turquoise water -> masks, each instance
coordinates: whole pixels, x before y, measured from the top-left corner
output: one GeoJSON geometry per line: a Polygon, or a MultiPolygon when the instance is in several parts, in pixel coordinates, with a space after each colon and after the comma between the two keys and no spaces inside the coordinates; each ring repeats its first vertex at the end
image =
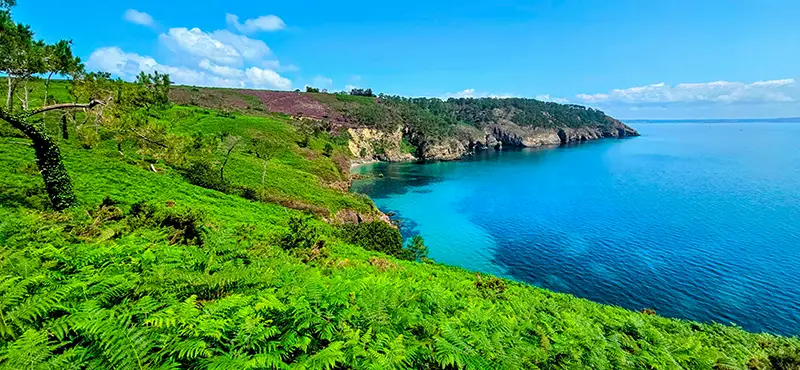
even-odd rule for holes
{"type": "Polygon", "coordinates": [[[661,123],[635,125],[643,137],[620,140],[603,140],[572,147],[482,153],[465,161],[421,164],[383,163],[356,168],[355,172],[377,175],[372,179],[355,181],[352,190],[370,195],[382,211],[395,212],[405,236],[422,234],[435,261],[511,278],[596,301],[636,310],[650,307],[662,315],[709,322],[734,323],[750,331],[800,335],[800,133],[800,124],[776,123],[661,123]]]}

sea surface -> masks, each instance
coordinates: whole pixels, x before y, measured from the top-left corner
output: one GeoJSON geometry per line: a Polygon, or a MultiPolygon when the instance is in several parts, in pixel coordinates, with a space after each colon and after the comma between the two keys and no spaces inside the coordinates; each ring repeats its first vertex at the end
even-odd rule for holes
{"type": "Polygon", "coordinates": [[[381,163],[358,167],[353,171],[372,177],[354,182],[352,190],[369,195],[381,210],[395,213],[405,237],[422,234],[435,261],[499,275],[599,302],[637,310],[652,308],[661,315],[707,322],[734,323],[749,331],[800,336],[800,123],[692,123],[635,123],[642,137],[602,140],[571,147],[529,150],[487,151],[462,161],[420,164],[404,163],[381,163]]]}

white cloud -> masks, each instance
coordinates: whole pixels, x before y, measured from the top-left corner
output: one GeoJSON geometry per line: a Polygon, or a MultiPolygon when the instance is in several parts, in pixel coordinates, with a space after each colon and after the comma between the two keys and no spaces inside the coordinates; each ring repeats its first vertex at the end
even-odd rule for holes
{"type": "Polygon", "coordinates": [[[271,49],[262,41],[249,38],[245,36],[234,34],[226,30],[218,30],[211,33],[210,36],[214,39],[222,43],[233,47],[246,61],[256,61],[271,55],[271,49]]]}
{"type": "Polygon", "coordinates": [[[161,34],[159,37],[160,42],[176,53],[188,53],[189,55],[203,59],[207,59],[216,63],[226,65],[240,65],[242,62],[242,56],[237,49],[230,45],[226,44],[197,28],[190,29],[184,28],[172,28],[165,34],[161,34]]]}
{"type": "Polygon", "coordinates": [[[237,35],[225,30],[219,30],[208,33],[198,28],[172,28],[159,36],[159,41],[180,58],[192,64],[198,61],[207,60],[221,65],[240,66],[245,62],[256,63],[264,63],[263,59],[272,55],[270,48],[261,40],[252,39],[242,35],[237,35]]]}
{"type": "Polygon", "coordinates": [[[226,14],[226,20],[229,25],[240,32],[247,34],[263,31],[275,31],[284,29],[286,25],[282,19],[274,15],[259,16],[258,18],[245,20],[244,23],[240,23],[238,16],[233,14],[226,14]]]}
{"type": "Polygon", "coordinates": [[[464,90],[459,92],[453,93],[449,93],[445,94],[445,99],[452,98],[471,98],[475,97],[475,89],[466,89],[464,90]]]}
{"type": "Polygon", "coordinates": [[[226,66],[217,65],[208,60],[201,61],[198,65],[199,69],[159,64],[154,58],[133,53],[127,53],[118,47],[106,47],[95,50],[90,56],[86,65],[91,69],[108,72],[127,80],[131,80],[141,71],[151,73],[157,71],[169,74],[171,78],[176,84],[218,87],[242,87],[277,89],[285,90],[290,89],[292,85],[290,80],[281,76],[275,71],[253,67],[243,70],[226,66]]]}
{"type": "Polygon", "coordinates": [[[348,85],[345,85],[344,91],[346,91],[348,92],[354,89],[357,89],[361,87],[354,85],[350,84],[346,84],[348,85]]]}
{"type": "Polygon", "coordinates": [[[568,102],[568,99],[564,98],[554,97],[549,94],[542,94],[544,95],[539,95],[535,96],[535,99],[538,100],[547,102],[551,102],[563,104],[568,102]]]}
{"type": "Polygon", "coordinates": [[[124,13],[123,18],[127,21],[136,24],[151,27],[154,25],[154,21],[151,15],[147,13],[138,11],[134,9],[129,9],[124,13]]]}
{"type": "Polygon", "coordinates": [[[291,81],[288,79],[281,76],[276,72],[272,70],[257,68],[259,67],[251,67],[246,70],[247,77],[253,87],[260,88],[275,88],[285,90],[291,89],[291,81]]]}
{"type": "Polygon", "coordinates": [[[225,78],[242,78],[246,75],[243,70],[226,66],[220,66],[213,63],[206,59],[204,59],[197,65],[202,69],[208,71],[217,76],[225,78]]]}
{"type": "Polygon", "coordinates": [[[511,98],[516,96],[509,94],[493,94],[481,92],[476,92],[475,88],[470,88],[459,92],[453,93],[449,93],[445,94],[442,98],[444,100],[451,98],[506,98],[511,98]]]}
{"type": "Polygon", "coordinates": [[[738,103],[743,104],[780,103],[793,102],[800,99],[800,90],[793,79],[782,79],[780,80],[758,81],[750,83],[721,81],[698,83],[681,83],[674,86],[661,83],[623,89],[615,89],[608,93],[586,94],[579,94],[575,97],[584,103],[605,105],[612,104],[639,105],[666,104],[727,104],[738,103]]]}

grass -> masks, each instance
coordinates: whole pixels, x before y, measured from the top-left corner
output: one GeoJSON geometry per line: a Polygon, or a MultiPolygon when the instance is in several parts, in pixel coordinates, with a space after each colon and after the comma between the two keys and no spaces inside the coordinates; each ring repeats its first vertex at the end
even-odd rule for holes
{"type": "MultiPolygon", "coordinates": [[[[48,211],[43,186],[33,162],[33,152],[24,138],[0,136],[0,364],[0,368],[126,368],[266,369],[271,368],[346,369],[797,369],[800,364],[800,339],[750,333],[734,327],[672,319],[630,311],[444,265],[403,261],[342,242],[336,229],[319,218],[309,221],[318,231],[319,249],[312,254],[282,248],[281,239],[289,230],[289,219],[302,212],[273,203],[256,201],[192,185],[163,162],[156,174],[139,161],[139,154],[126,143],[126,157],[120,156],[110,140],[86,150],[74,140],[61,142],[65,161],[74,182],[80,205],[62,213],[48,211]],[[201,237],[193,241],[184,237],[196,227],[201,237]],[[142,212],[142,202],[156,211],[142,212]]],[[[161,118],[175,135],[232,133],[247,138],[258,132],[286,142],[285,150],[269,165],[267,191],[294,201],[317,205],[333,212],[341,208],[371,209],[371,201],[328,186],[344,178],[330,159],[320,153],[326,143],[338,144],[326,134],[313,138],[308,148],[297,147],[298,136],[289,118],[277,115],[228,117],[203,108],[175,106],[161,118]]],[[[235,151],[228,175],[236,185],[259,186],[261,164],[244,150],[235,151]]]]}

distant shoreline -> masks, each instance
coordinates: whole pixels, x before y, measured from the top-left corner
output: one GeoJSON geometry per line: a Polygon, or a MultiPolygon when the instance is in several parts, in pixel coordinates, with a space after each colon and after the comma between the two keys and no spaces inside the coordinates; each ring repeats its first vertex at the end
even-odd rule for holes
{"type": "Polygon", "coordinates": [[[730,119],[643,119],[621,120],[626,123],[766,123],[800,123],[800,117],[787,117],[785,118],[752,118],[730,119]]]}

